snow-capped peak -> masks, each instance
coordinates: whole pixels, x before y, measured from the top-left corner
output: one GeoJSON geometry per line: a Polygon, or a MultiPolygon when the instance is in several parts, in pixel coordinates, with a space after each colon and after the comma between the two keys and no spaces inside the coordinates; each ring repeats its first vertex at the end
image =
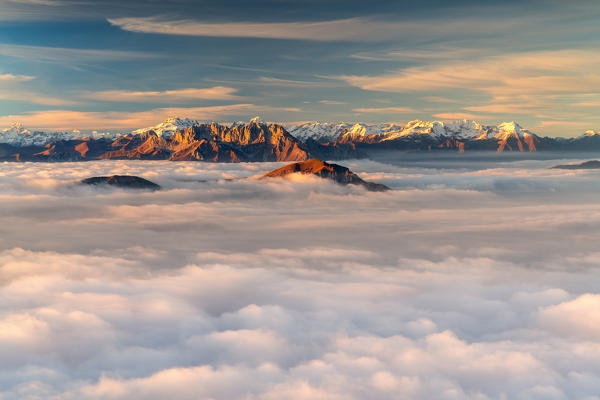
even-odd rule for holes
{"type": "Polygon", "coordinates": [[[596,136],[600,135],[600,131],[588,130],[584,133],[584,135],[582,136],[589,137],[596,136]]]}
{"type": "Polygon", "coordinates": [[[507,122],[497,126],[485,126],[473,120],[435,121],[412,120],[403,125],[395,123],[370,124],[358,123],[332,123],[306,122],[294,125],[288,125],[289,132],[300,140],[313,139],[319,141],[351,140],[355,141],[364,138],[370,141],[388,141],[400,139],[404,140],[413,137],[429,136],[435,138],[442,138],[453,137],[459,139],[488,139],[504,137],[523,137],[523,135],[534,135],[515,122],[507,122]]]}
{"type": "Polygon", "coordinates": [[[22,124],[18,122],[13,122],[10,127],[2,129],[1,133],[6,134],[14,133],[19,134],[31,134],[30,130],[24,128],[22,124]]]}
{"type": "Polygon", "coordinates": [[[264,122],[261,118],[260,116],[256,116],[250,120],[250,123],[263,124],[264,122]]]}
{"type": "Polygon", "coordinates": [[[517,122],[511,121],[513,122],[505,122],[497,126],[497,132],[495,138],[502,140],[512,137],[517,139],[521,139],[526,138],[530,136],[537,137],[537,136],[528,130],[522,128],[517,122]]]}
{"type": "Polygon", "coordinates": [[[44,145],[51,141],[73,139],[80,136],[80,131],[66,132],[54,132],[32,131],[23,127],[22,123],[16,122],[10,125],[10,127],[0,130],[0,143],[5,143],[18,146],[44,145]]]}
{"type": "Polygon", "coordinates": [[[513,121],[509,122],[504,122],[499,125],[498,126],[498,130],[501,132],[516,134],[520,133],[522,128],[519,124],[513,121]]]}
{"type": "Polygon", "coordinates": [[[158,136],[163,136],[167,137],[171,135],[177,131],[188,128],[188,127],[200,124],[200,121],[192,119],[186,118],[175,117],[171,117],[156,125],[151,127],[143,128],[132,131],[132,134],[136,135],[145,133],[150,131],[154,131],[158,136]]]}

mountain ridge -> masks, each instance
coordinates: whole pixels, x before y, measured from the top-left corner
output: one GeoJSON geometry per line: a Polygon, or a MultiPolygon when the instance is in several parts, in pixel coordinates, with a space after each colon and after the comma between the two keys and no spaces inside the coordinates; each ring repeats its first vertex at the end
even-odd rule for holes
{"type": "Polygon", "coordinates": [[[590,130],[576,138],[559,138],[541,137],[513,121],[495,125],[483,125],[474,120],[434,121],[413,120],[405,124],[393,123],[374,124],[334,122],[325,123],[312,121],[296,124],[267,123],[257,117],[248,122],[236,122],[229,124],[201,121],[193,119],[172,117],[154,126],[138,129],[126,134],[120,133],[99,133],[95,131],[85,139],[79,131],[53,132],[32,131],[17,123],[0,131],[0,160],[71,161],[97,159],[165,159],[178,161],[189,160],[221,162],[260,161],[299,161],[314,157],[333,160],[365,157],[370,151],[382,149],[402,151],[417,151],[454,150],[460,152],[477,150],[503,152],[507,151],[530,152],[539,151],[600,150],[600,133],[590,130]]]}
{"type": "MultiPolygon", "coordinates": [[[[312,157],[343,158],[356,158],[365,157],[351,144],[335,144],[303,143],[288,133],[284,127],[255,119],[248,123],[237,123],[228,126],[216,123],[207,123],[197,124],[192,121],[190,126],[168,134],[164,131],[159,134],[151,130],[136,134],[123,135],[112,138],[105,137],[97,138],[73,138],[72,135],[50,141],[44,145],[32,144],[21,145],[8,143],[0,144],[0,160],[25,161],[79,161],[99,159],[146,159],[180,161],[238,162],[287,161],[297,161],[306,160],[312,157]]],[[[30,134],[22,133],[25,137],[30,134]]]]}

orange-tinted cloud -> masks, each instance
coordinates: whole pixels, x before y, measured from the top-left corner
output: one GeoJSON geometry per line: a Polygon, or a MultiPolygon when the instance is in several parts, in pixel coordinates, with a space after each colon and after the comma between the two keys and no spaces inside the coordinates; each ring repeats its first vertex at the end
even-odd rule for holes
{"type": "Polygon", "coordinates": [[[235,94],[238,90],[232,87],[220,86],[216,86],[208,88],[188,88],[172,90],[158,91],[138,91],[112,90],[86,93],[82,96],[89,99],[114,102],[141,102],[146,103],[157,102],[172,103],[187,102],[195,100],[231,100],[239,98],[235,94]]]}
{"type": "Polygon", "coordinates": [[[233,104],[229,105],[187,108],[172,107],[168,108],[160,108],[138,112],[120,112],[116,111],[100,112],[92,112],[65,110],[38,111],[17,115],[0,116],[0,126],[6,126],[16,121],[20,122],[24,125],[33,128],[65,130],[78,129],[88,130],[93,129],[131,129],[146,126],[154,121],[158,122],[169,117],[180,115],[195,119],[206,120],[216,119],[222,116],[244,113],[254,113],[264,111],[275,111],[298,112],[298,108],[276,108],[251,104],[233,104]]]}

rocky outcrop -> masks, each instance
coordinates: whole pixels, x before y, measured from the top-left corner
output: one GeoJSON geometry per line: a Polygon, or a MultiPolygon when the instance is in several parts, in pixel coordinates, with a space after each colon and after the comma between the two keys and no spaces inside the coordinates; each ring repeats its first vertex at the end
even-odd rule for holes
{"type": "Polygon", "coordinates": [[[308,174],[335,181],[337,183],[345,185],[349,184],[362,186],[370,191],[386,191],[390,188],[384,185],[365,181],[347,168],[337,164],[331,164],[321,160],[315,159],[293,163],[261,175],[261,179],[283,177],[293,174],[308,174]]]}
{"type": "Polygon", "coordinates": [[[105,176],[93,177],[85,179],[80,182],[83,185],[91,185],[95,186],[102,185],[108,185],[116,187],[131,189],[160,190],[160,185],[140,177],[127,175],[113,175],[111,176],[105,176]]]}

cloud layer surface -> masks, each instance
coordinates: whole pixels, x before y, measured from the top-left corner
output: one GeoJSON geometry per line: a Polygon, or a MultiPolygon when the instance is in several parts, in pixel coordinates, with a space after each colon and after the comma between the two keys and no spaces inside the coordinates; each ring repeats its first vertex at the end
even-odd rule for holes
{"type": "Polygon", "coordinates": [[[600,391],[599,344],[596,311],[600,302],[595,280],[598,273],[597,227],[600,220],[598,171],[548,170],[556,161],[472,162],[470,169],[451,159],[432,168],[353,161],[347,165],[364,178],[384,183],[397,190],[385,193],[372,193],[307,177],[268,181],[247,179],[281,164],[227,164],[121,161],[51,164],[4,163],[0,178],[0,399],[117,399],[229,399],[546,399],[595,398],[600,391]],[[162,184],[163,190],[151,193],[78,187],[74,182],[86,177],[113,173],[135,174],[162,184]]]}

